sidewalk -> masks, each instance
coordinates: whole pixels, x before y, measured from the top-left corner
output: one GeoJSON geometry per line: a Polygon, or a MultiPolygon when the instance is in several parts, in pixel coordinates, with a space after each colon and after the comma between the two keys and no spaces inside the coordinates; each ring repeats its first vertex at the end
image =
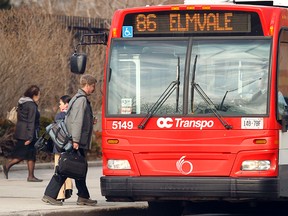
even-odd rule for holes
{"type": "Polygon", "coordinates": [[[48,215],[46,216],[59,215],[63,216],[67,214],[68,216],[79,215],[84,211],[88,215],[92,215],[96,212],[105,209],[141,206],[145,207],[146,203],[116,203],[106,202],[104,197],[101,196],[100,187],[100,177],[102,173],[100,160],[95,162],[89,162],[89,167],[87,177],[87,185],[92,199],[96,199],[99,203],[95,206],[80,206],[76,205],[77,195],[76,196],[77,190],[74,183],[74,188],[72,197],[64,202],[63,206],[52,206],[41,201],[44,191],[52,176],[54,171],[54,163],[48,163],[38,164],[36,162],[35,176],[43,180],[43,182],[27,182],[27,169],[26,164],[21,164],[13,166],[9,173],[9,180],[5,179],[2,170],[2,165],[0,171],[0,215],[19,216],[37,216],[48,215]]]}

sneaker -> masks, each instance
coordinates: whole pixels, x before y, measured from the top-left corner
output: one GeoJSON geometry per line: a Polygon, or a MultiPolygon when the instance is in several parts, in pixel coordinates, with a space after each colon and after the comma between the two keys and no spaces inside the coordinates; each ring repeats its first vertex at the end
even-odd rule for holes
{"type": "Polygon", "coordinates": [[[97,200],[93,200],[89,198],[88,199],[86,198],[78,197],[77,204],[78,205],[82,205],[95,206],[97,204],[97,200]]]}
{"type": "Polygon", "coordinates": [[[64,204],[62,202],[51,197],[46,195],[44,195],[42,199],[43,202],[48,203],[52,205],[62,206],[64,204]]]}

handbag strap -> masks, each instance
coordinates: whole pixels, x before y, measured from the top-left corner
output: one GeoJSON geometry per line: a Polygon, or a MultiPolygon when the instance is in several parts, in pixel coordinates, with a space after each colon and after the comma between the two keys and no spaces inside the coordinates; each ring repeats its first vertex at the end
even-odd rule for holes
{"type": "Polygon", "coordinates": [[[65,151],[61,153],[63,153],[73,155],[77,155],[81,157],[86,158],[79,152],[81,151],[74,149],[69,150],[71,151],[65,151]]]}
{"type": "Polygon", "coordinates": [[[70,111],[71,110],[74,103],[78,98],[83,97],[87,97],[84,95],[80,95],[76,96],[76,97],[71,103],[71,104],[68,109],[65,115],[67,116],[70,111]]]}

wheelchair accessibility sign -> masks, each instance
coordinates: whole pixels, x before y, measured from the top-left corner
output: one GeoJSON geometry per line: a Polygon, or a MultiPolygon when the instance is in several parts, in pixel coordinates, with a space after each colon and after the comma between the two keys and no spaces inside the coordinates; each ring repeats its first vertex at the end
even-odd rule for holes
{"type": "Polygon", "coordinates": [[[129,38],[133,37],[133,27],[131,26],[123,26],[122,29],[122,37],[125,38],[129,38]]]}

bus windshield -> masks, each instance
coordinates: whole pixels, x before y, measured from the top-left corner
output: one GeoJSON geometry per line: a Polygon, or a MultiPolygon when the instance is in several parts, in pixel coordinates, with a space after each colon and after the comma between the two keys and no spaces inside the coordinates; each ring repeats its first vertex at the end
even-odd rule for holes
{"type": "Polygon", "coordinates": [[[217,39],[179,38],[171,40],[165,39],[158,40],[124,39],[116,39],[112,40],[108,78],[108,98],[107,111],[108,115],[146,115],[172,83],[178,83],[155,112],[154,115],[213,115],[213,109],[223,116],[260,115],[268,114],[268,82],[270,61],[271,39],[217,39]],[[207,103],[205,97],[209,99],[211,103],[207,103]]]}

